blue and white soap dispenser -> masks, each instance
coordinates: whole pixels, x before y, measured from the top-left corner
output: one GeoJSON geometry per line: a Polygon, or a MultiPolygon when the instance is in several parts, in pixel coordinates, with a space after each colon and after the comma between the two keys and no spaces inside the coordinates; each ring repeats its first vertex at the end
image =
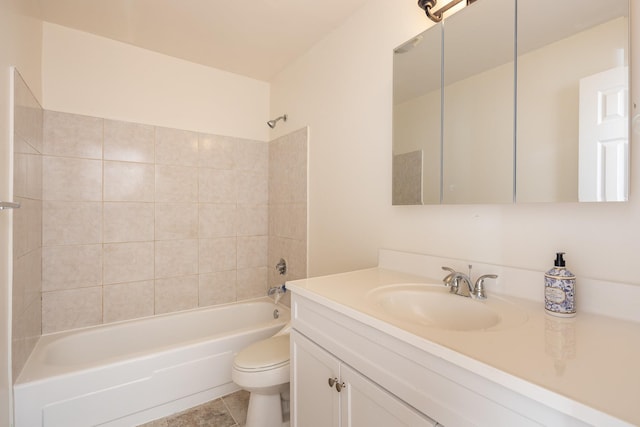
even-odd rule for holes
{"type": "Polygon", "coordinates": [[[546,312],[552,315],[562,317],[572,317],[576,315],[575,298],[575,286],[576,278],[574,274],[565,268],[564,252],[557,252],[554,267],[545,273],[545,308],[546,312]]]}

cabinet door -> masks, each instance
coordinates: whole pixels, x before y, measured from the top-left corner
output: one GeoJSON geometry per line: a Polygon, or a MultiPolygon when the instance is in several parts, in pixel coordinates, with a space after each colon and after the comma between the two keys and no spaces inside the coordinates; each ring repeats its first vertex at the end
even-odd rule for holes
{"type": "Polygon", "coordinates": [[[387,427],[391,426],[398,427],[434,427],[438,424],[398,399],[348,366],[341,365],[341,380],[345,385],[340,392],[342,412],[341,417],[341,427],[387,427]]]}
{"type": "Polygon", "coordinates": [[[340,406],[339,395],[334,386],[329,386],[329,379],[338,378],[340,366],[338,360],[315,344],[299,334],[295,330],[291,332],[292,357],[291,362],[292,370],[291,387],[292,391],[291,402],[291,419],[292,427],[339,427],[340,420],[339,416],[340,406]]]}

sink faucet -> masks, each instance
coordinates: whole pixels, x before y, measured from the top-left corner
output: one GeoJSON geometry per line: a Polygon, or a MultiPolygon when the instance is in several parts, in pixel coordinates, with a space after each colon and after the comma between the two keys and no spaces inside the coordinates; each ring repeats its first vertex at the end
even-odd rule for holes
{"type": "MultiPolygon", "coordinates": [[[[486,295],[484,285],[484,280],[489,278],[496,279],[498,276],[494,274],[481,275],[474,284],[470,276],[460,272],[458,272],[451,268],[442,266],[442,269],[450,273],[443,279],[444,285],[450,288],[450,293],[466,297],[483,300],[487,298],[486,295]],[[464,282],[467,286],[460,286],[460,282],[464,282]]],[[[471,265],[469,265],[469,270],[471,270],[471,265]]]]}

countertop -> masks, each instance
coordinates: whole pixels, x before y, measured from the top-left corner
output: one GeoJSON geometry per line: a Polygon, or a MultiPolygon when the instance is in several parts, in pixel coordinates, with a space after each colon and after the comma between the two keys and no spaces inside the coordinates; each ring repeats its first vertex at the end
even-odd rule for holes
{"type": "Polygon", "coordinates": [[[559,318],[546,314],[541,304],[527,300],[500,296],[504,300],[514,303],[526,314],[526,321],[513,327],[494,330],[474,331],[453,331],[409,323],[390,317],[367,301],[366,294],[379,286],[401,283],[418,283],[441,284],[441,279],[431,279],[379,268],[373,268],[357,271],[288,282],[287,286],[292,292],[308,298],[384,332],[548,406],[594,425],[640,425],[640,323],[580,312],[571,319],[559,318]]]}

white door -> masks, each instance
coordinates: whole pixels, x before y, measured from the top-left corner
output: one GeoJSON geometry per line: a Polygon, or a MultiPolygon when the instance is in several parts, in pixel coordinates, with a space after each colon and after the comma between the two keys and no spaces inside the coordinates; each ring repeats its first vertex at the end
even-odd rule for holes
{"type": "Polygon", "coordinates": [[[629,146],[628,139],[629,124],[628,93],[628,67],[618,67],[581,79],[580,84],[579,144],[579,201],[626,201],[628,197],[629,146]]]}

